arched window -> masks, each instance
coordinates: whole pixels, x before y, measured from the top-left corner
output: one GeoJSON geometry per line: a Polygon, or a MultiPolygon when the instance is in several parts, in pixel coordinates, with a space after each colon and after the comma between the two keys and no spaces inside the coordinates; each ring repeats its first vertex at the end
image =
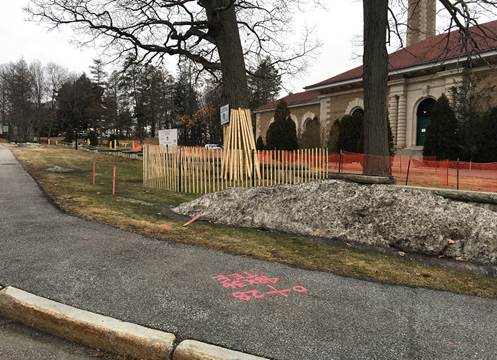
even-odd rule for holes
{"type": "Polygon", "coordinates": [[[352,116],[362,115],[363,117],[364,113],[364,110],[362,108],[358,107],[354,109],[353,110],[351,113],[352,116]]]}

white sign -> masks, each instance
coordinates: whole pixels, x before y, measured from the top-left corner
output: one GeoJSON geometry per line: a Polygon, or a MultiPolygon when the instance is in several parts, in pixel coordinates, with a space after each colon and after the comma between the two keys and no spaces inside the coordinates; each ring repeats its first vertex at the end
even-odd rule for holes
{"type": "Polygon", "coordinates": [[[160,145],[169,146],[177,146],[178,140],[178,130],[176,129],[170,129],[166,130],[160,130],[158,131],[159,143],[160,145]]]}
{"type": "Polygon", "coordinates": [[[221,125],[225,125],[229,124],[230,120],[230,107],[229,105],[225,105],[220,108],[221,125]]]}

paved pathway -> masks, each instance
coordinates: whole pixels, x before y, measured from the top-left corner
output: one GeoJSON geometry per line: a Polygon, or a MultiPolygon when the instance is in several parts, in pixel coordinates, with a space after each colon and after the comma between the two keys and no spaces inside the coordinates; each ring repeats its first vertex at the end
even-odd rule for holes
{"type": "Polygon", "coordinates": [[[96,350],[91,349],[54,337],[47,335],[26,327],[22,326],[4,318],[0,317],[0,359],[4,360],[107,360],[111,360],[117,358],[110,355],[106,355],[96,350]]]}
{"type": "Polygon", "coordinates": [[[159,329],[176,333],[180,339],[191,338],[279,360],[356,359],[495,359],[497,355],[497,301],[428,290],[385,285],[341,277],[326,273],[309,271],[209,250],[151,239],[66,215],[53,207],[7,149],[0,147],[0,284],[14,286],[70,305],[159,329]],[[280,278],[272,287],[282,290],[301,284],[290,293],[276,294],[267,284],[257,285],[258,294],[266,293],[265,297],[244,301],[233,297],[230,289],[223,288],[212,276],[242,272],[280,278]]]}

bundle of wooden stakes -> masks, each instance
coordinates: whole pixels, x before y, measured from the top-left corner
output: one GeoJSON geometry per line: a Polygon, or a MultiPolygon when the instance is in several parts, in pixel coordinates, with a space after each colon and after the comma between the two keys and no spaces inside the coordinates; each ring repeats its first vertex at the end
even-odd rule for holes
{"type": "Polygon", "coordinates": [[[222,166],[222,172],[224,179],[237,181],[247,177],[250,178],[254,177],[260,180],[260,166],[258,158],[255,155],[256,147],[253,130],[251,114],[250,110],[246,109],[231,109],[230,122],[223,130],[224,134],[224,148],[222,166]]]}

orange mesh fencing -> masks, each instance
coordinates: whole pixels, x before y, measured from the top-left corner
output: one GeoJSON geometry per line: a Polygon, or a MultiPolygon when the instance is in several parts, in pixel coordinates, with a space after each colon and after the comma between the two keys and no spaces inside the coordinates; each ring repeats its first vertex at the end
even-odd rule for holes
{"type": "MultiPolygon", "coordinates": [[[[438,160],[432,157],[418,158],[397,155],[390,158],[392,174],[398,184],[405,184],[415,186],[446,188],[476,191],[497,192],[497,163],[479,163],[458,161],[438,160]]],[[[330,172],[334,172],[356,174],[362,174],[365,162],[366,160],[376,157],[358,153],[343,152],[328,154],[328,168],[330,172]]]]}

